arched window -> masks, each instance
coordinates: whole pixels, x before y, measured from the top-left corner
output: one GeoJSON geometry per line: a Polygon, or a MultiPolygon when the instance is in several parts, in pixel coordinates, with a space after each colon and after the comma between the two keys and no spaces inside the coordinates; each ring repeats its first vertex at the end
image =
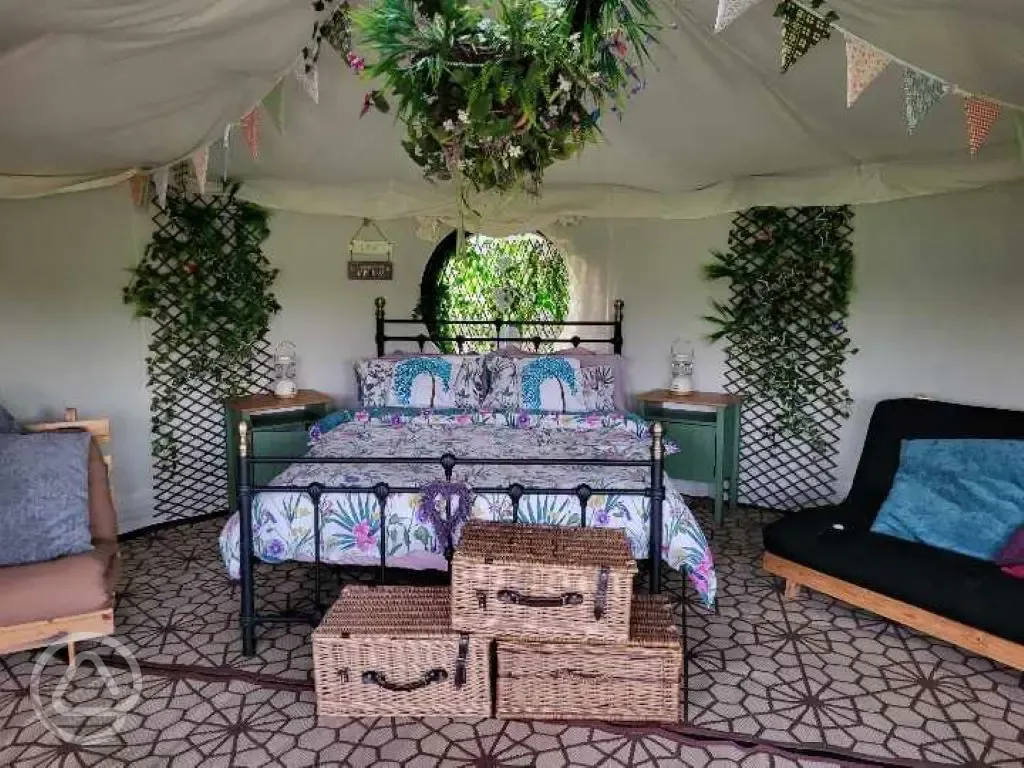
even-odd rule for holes
{"type": "MultiPolygon", "coordinates": [[[[530,320],[564,321],[568,313],[570,298],[569,273],[563,254],[539,232],[498,238],[472,234],[466,236],[466,246],[463,253],[457,253],[456,233],[452,233],[438,245],[425,268],[421,285],[420,313],[430,332],[437,335],[494,336],[493,327],[482,333],[479,326],[461,326],[449,324],[448,319],[477,320],[511,319],[527,321],[517,332],[524,337],[551,337],[559,335],[561,328],[529,325],[530,320]]],[[[484,343],[466,344],[467,350],[487,351],[491,345],[484,343]]]]}

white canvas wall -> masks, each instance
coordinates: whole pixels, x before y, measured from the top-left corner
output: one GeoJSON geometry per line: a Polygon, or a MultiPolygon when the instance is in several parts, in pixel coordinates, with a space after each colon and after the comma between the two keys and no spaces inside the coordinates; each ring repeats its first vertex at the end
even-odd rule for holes
{"type": "MultiPolygon", "coordinates": [[[[841,493],[849,482],[872,405],[880,398],[917,393],[954,400],[1024,408],[1024,300],[1024,237],[1017,217],[1024,201],[1024,184],[958,194],[857,207],[855,224],[856,278],[851,329],[861,353],[850,362],[848,380],[856,402],[841,448],[841,493]]],[[[149,237],[148,218],[132,209],[126,189],[119,188],[35,201],[0,203],[0,400],[24,419],[58,414],[65,405],[75,405],[88,414],[109,414],[114,422],[115,487],[125,529],[151,521],[151,483],[148,454],[148,400],[144,385],[145,330],[121,303],[120,290],[149,237]]],[[[300,347],[300,382],[346,399],[353,393],[350,360],[373,352],[372,298],[383,293],[394,314],[407,314],[415,305],[421,270],[433,246],[416,238],[414,222],[387,222],[386,232],[397,244],[394,283],[358,283],[345,280],[346,243],[359,223],[351,219],[275,212],[266,251],[282,270],[276,290],[284,308],[271,330],[275,341],[290,339],[300,347]]],[[[618,296],[626,302],[626,353],[632,390],[664,385],[671,339],[681,334],[700,342],[711,289],[700,276],[709,249],[725,247],[729,216],[689,222],[589,221],[556,234],[569,238],[577,258],[572,270],[581,280],[580,304],[596,317],[618,296]]],[[[697,343],[698,385],[708,389],[721,386],[722,351],[697,343]]]]}

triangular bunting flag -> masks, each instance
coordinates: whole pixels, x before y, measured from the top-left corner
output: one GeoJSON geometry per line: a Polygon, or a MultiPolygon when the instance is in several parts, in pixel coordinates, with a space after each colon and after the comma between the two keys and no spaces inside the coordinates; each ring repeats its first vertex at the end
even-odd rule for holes
{"type": "Polygon", "coordinates": [[[1015,116],[1015,120],[1016,136],[1021,156],[1021,161],[1024,162],[1024,115],[1018,112],[1015,116]]]}
{"type": "Polygon", "coordinates": [[[888,55],[856,37],[847,34],[845,41],[845,45],[847,65],[847,106],[851,107],[859,96],[888,65],[891,60],[888,55]]]}
{"type": "Polygon", "coordinates": [[[170,172],[168,166],[154,170],[152,176],[158,204],[163,210],[166,206],[170,172]]]}
{"type": "Polygon", "coordinates": [[[318,92],[318,70],[315,64],[305,64],[301,58],[300,58],[295,67],[295,75],[304,90],[310,97],[314,103],[318,104],[319,95],[318,92]]]}
{"type": "Polygon", "coordinates": [[[969,146],[971,155],[975,155],[987,139],[992,127],[1001,113],[1001,108],[999,104],[978,97],[966,95],[964,99],[964,106],[967,128],[969,146]]]}
{"type": "Polygon", "coordinates": [[[222,142],[222,148],[221,155],[222,163],[221,176],[222,182],[227,183],[229,171],[230,149],[230,138],[233,126],[230,122],[225,127],[222,142]]]}
{"type": "Polygon", "coordinates": [[[923,116],[939,101],[948,93],[948,86],[943,82],[924,73],[908,68],[904,70],[903,84],[905,104],[905,115],[908,132],[913,133],[923,116]]]}
{"type": "Polygon", "coordinates": [[[831,25],[826,19],[808,11],[790,0],[783,0],[776,9],[775,15],[782,18],[782,35],[781,68],[784,73],[817,44],[830,37],[831,25]]]}
{"type": "Polygon", "coordinates": [[[284,80],[278,82],[272,90],[263,98],[262,105],[279,133],[284,133],[284,99],[283,86],[284,80]]]}
{"type": "Polygon", "coordinates": [[[259,157],[260,129],[259,109],[254,108],[243,116],[240,123],[243,135],[251,158],[256,161],[259,157]]]}
{"type": "Polygon", "coordinates": [[[762,0],[719,0],[716,19],[714,29],[716,33],[721,31],[754,5],[758,4],[762,0]]]}
{"type": "Polygon", "coordinates": [[[201,196],[205,194],[209,157],[209,145],[198,150],[192,154],[191,159],[196,181],[198,192],[201,196]]]}
{"type": "Polygon", "coordinates": [[[142,173],[138,173],[129,179],[130,188],[133,204],[137,207],[141,208],[145,207],[148,202],[147,197],[149,178],[147,174],[142,173]]]}

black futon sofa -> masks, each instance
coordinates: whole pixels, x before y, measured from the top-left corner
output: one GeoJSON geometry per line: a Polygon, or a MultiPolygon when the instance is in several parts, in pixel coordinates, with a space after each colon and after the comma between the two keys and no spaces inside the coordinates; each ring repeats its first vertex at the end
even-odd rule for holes
{"type": "Polygon", "coordinates": [[[1005,575],[995,564],[924,545],[870,532],[870,528],[891,487],[899,463],[901,440],[917,438],[983,438],[1024,439],[1024,412],[962,405],[919,399],[894,399],[880,402],[874,410],[854,480],[847,498],[837,505],[794,512],[764,528],[765,570],[787,579],[786,597],[795,597],[803,585],[1020,669],[1024,669],[1024,580],[1005,575]]]}

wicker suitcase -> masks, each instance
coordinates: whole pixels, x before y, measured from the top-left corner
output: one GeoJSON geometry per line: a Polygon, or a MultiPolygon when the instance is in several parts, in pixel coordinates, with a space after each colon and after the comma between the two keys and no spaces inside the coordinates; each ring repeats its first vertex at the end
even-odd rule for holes
{"type": "Polygon", "coordinates": [[[632,608],[631,641],[621,645],[500,640],[497,644],[497,683],[496,716],[507,719],[579,719],[592,718],[611,721],[678,721],[682,656],[682,644],[665,598],[657,596],[635,596],[632,608]]]}
{"type": "Polygon", "coordinates": [[[621,530],[508,524],[472,520],[466,523],[452,562],[452,627],[460,631],[520,638],[624,642],[628,639],[630,607],[636,566],[626,536],[621,530]]]}
{"type": "Polygon", "coordinates": [[[315,686],[318,714],[332,716],[489,716],[491,712],[489,640],[452,632],[448,588],[383,587],[348,586],[312,635],[315,686]]]}

